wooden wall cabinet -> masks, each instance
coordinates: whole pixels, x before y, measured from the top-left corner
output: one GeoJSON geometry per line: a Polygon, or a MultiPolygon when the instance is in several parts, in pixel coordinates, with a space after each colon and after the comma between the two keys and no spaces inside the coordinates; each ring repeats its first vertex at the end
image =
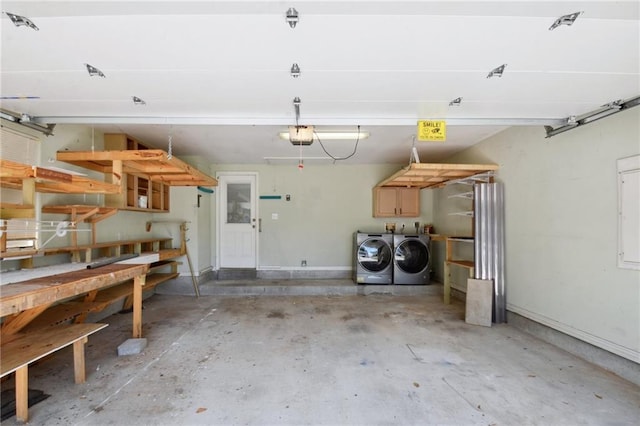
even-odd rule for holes
{"type": "MultiPolygon", "coordinates": [[[[170,186],[160,182],[154,182],[143,175],[136,175],[129,173],[123,173],[121,182],[122,190],[120,194],[105,195],[105,206],[118,208],[128,210],[152,212],[169,212],[169,190],[170,186]]],[[[135,139],[125,134],[104,134],[104,147],[106,151],[121,150],[145,150],[150,148],[135,139]]]]}
{"type": "Polygon", "coordinates": [[[373,192],[373,217],[418,217],[420,214],[420,188],[392,187],[374,187],[373,192]]]}

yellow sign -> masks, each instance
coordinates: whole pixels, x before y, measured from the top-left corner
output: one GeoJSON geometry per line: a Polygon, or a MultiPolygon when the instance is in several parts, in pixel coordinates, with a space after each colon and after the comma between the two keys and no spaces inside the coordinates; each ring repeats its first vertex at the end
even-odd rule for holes
{"type": "Polygon", "coordinates": [[[418,120],[418,127],[417,131],[418,137],[416,138],[420,141],[433,141],[444,142],[446,139],[446,121],[442,120],[418,120]]]}

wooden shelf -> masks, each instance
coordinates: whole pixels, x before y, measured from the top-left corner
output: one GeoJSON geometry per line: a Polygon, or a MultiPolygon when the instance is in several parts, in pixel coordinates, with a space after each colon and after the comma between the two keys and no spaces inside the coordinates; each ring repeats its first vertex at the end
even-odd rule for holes
{"type": "Polygon", "coordinates": [[[165,150],[144,149],[140,150],[98,151],[58,151],[55,159],[107,174],[111,174],[119,161],[123,173],[145,178],[152,182],[160,182],[170,186],[217,186],[217,180],[211,177],[173,156],[169,157],[165,150]]]}
{"type": "Polygon", "coordinates": [[[7,160],[0,159],[0,185],[5,188],[21,190],[25,179],[35,179],[35,191],[43,193],[106,194],[115,194],[120,192],[120,186],[95,180],[69,173],[15,162],[7,160]]]}
{"type": "Polygon", "coordinates": [[[463,260],[446,260],[445,262],[449,263],[447,264],[455,265],[466,268],[474,268],[475,266],[473,261],[463,260]]]}
{"type": "Polygon", "coordinates": [[[35,218],[35,210],[33,205],[29,204],[22,204],[6,203],[2,202],[0,205],[0,219],[16,219],[35,218]]]}
{"type": "Polygon", "coordinates": [[[498,169],[498,165],[490,164],[451,164],[429,163],[413,163],[399,171],[390,177],[377,184],[376,187],[404,187],[431,188],[438,188],[444,186],[450,181],[463,179],[484,173],[492,172],[498,169]]]}
{"type": "Polygon", "coordinates": [[[112,207],[101,207],[90,205],[50,205],[42,207],[42,213],[59,214],[67,214],[72,216],[72,220],[78,222],[97,223],[117,213],[117,209],[112,207]]]}
{"type": "Polygon", "coordinates": [[[451,279],[451,265],[468,269],[468,277],[473,278],[475,271],[475,264],[473,260],[461,259],[453,259],[453,243],[474,243],[474,237],[454,236],[446,237],[446,257],[444,263],[444,279],[443,288],[444,286],[443,295],[444,303],[449,305],[452,284],[451,279]]]}

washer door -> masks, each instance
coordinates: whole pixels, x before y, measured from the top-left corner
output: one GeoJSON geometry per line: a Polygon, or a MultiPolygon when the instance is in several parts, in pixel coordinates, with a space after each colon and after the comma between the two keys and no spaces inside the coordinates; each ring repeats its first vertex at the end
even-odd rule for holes
{"type": "Polygon", "coordinates": [[[387,268],[390,264],[392,260],[392,254],[389,245],[381,239],[372,238],[365,241],[359,245],[357,259],[358,257],[358,262],[365,270],[372,272],[379,272],[387,268]]]}
{"type": "Polygon", "coordinates": [[[429,253],[427,247],[418,240],[410,239],[404,239],[395,250],[395,263],[402,271],[411,274],[419,273],[427,267],[429,262],[429,253]]]}

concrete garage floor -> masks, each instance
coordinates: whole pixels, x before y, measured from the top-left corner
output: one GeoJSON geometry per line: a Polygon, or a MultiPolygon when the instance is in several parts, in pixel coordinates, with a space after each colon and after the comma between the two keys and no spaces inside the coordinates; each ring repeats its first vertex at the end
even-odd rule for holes
{"type": "MultiPolygon", "coordinates": [[[[42,390],[52,396],[30,408],[30,423],[50,425],[218,425],[271,425],[288,424],[363,425],[384,424],[509,425],[638,424],[640,417],[640,387],[505,324],[486,328],[463,323],[464,307],[459,301],[448,307],[441,303],[441,286],[430,286],[428,293],[415,296],[372,295],[334,296],[251,296],[234,297],[155,295],[144,302],[144,333],[149,345],[141,355],[117,357],[117,346],[131,336],[131,314],[116,314],[104,320],[111,325],[90,338],[87,347],[87,383],[74,386],[71,349],[61,351],[30,369],[30,388],[42,390]]],[[[2,425],[17,424],[14,416],[2,425]]],[[[10,380],[2,388],[13,386],[10,380]]]]}

